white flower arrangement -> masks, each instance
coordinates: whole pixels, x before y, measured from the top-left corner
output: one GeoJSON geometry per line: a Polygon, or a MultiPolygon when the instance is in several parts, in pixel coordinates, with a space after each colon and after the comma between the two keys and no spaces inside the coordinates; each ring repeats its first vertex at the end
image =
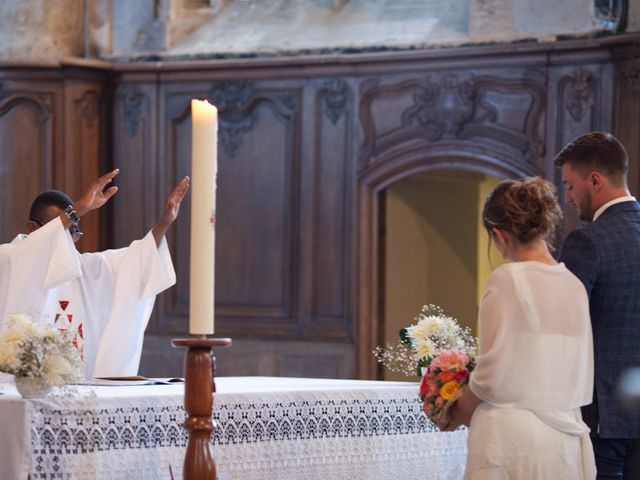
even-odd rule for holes
{"type": "Polygon", "coordinates": [[[78,351],[73,347],[70,335],[67,331],[60,331],[52,325],[47,325],[34,322],[28,315],[10,315],[0,331],[0,371],[20,377],[38,378],[50,385],[59,386],[78,380],[81,376],[81,361],[78,351]]]}
{"type": "Polygon", "coordinates": [[[373,352],[379,362],[385,365],[390,371],[399,372],[409,376],[416,375],[422,377],[422,369],[428,367],[432,360],[440,353],[445,350],[457,350],[475,356],[477,348],[477,340],[472,334],[468,327],[462,328],[454,318],[445,314],[441,307],[433,305],[425,305],[415,319],[416,323],[399,331],[400,342],[396,344],[388,344],[386,348],[378,347],[373,352]]]}

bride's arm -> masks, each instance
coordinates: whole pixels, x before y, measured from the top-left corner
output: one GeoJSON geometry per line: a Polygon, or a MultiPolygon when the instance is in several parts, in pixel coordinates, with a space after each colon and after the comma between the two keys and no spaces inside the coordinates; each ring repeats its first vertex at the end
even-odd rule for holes
{"type": "Polygon", "coordinates": [[[501,393],[499,387],[502,383],[503,365],[510,360],[504,354],[509,352],[504,348],[507,342],[508,319],[514,316],[514,299],[516,295],[513,279],[509,273],[503,269],[494,271],[487,281],[486,289],[481,302],[479,314],[480,332],[480,357],[476,358],[477,364],[470,378],[459,399],[451,408],[450,413],[454,423],[468,425],[476,408],[483,401],[474,391],[489,401],[501,393]]]}

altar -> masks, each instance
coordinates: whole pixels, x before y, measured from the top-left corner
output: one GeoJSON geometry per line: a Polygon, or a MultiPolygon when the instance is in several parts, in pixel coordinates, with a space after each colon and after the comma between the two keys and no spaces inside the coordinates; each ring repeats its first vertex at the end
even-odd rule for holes
{"type": "MultiPolygon", "coordinates": [[[[324,479],[462,479],[466,454],[466,429],[448,433],[438,432],[422,413],[416,383],[264,377],[222,377],[216,379],[217,392],[214,396],[214,451],[220,480],[270,479],[279,480],[324,479]]],[[[0,478],[67,479],[180,479],[187,438],[184,428],[183,385],[93,386],[75,387],[76,395],[38,400],[23,400],[12,385],[2,384],[0,411],[3,433],[0,437],[0,478]]]]}

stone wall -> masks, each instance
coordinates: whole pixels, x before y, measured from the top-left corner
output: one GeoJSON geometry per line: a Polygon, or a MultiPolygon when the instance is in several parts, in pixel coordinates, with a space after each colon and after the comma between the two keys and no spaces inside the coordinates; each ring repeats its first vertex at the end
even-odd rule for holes
{"type": "Polygon", "coordinates": [[[55,62],[62,57],[75,56],[82,56],[84,51],[84,15],[83,0],[5,0],[0,3],[0,60],[36,61],[55,62]]]}
{"type": "MultiPolygon", "coordinates": [[[[0,60],[56,61],[67,56],[101,57],[184,58],[335,52],[372,51],[383,49],[410,49],[494,42],[508,42],[528,40],[552,40],[559,36],[587,36],[615,28],[616,18],[611,21],[595,6],[608,3],[597,0],[254,0],[5,0],[0,3],[0,60]]],[[[640,29],[640,0],[629,0],[627,32],[640,29]]]]}

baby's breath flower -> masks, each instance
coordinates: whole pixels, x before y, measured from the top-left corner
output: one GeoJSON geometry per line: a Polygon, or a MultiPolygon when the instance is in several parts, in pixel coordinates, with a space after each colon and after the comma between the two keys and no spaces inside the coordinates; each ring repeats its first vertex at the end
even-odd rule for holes
{"type": "Polygon", "coordinates": [[[467,353],[472,356],[477,352],[477,340],[472,334],[468,327],[462,328],[454,318],[445,314],[442,308],[434,305],[424,305],[415,320],[416,323],[403,329],[400,335],[401,341],[394,345],[388,344],[385,348],[377,347],[373,352],[378,361],[387,367],[390,371],[403,373],[409,376],[420,375],[420,367],[428,367],[431,361],[441,352],[445,350],[455,349],[467,353]]]}

